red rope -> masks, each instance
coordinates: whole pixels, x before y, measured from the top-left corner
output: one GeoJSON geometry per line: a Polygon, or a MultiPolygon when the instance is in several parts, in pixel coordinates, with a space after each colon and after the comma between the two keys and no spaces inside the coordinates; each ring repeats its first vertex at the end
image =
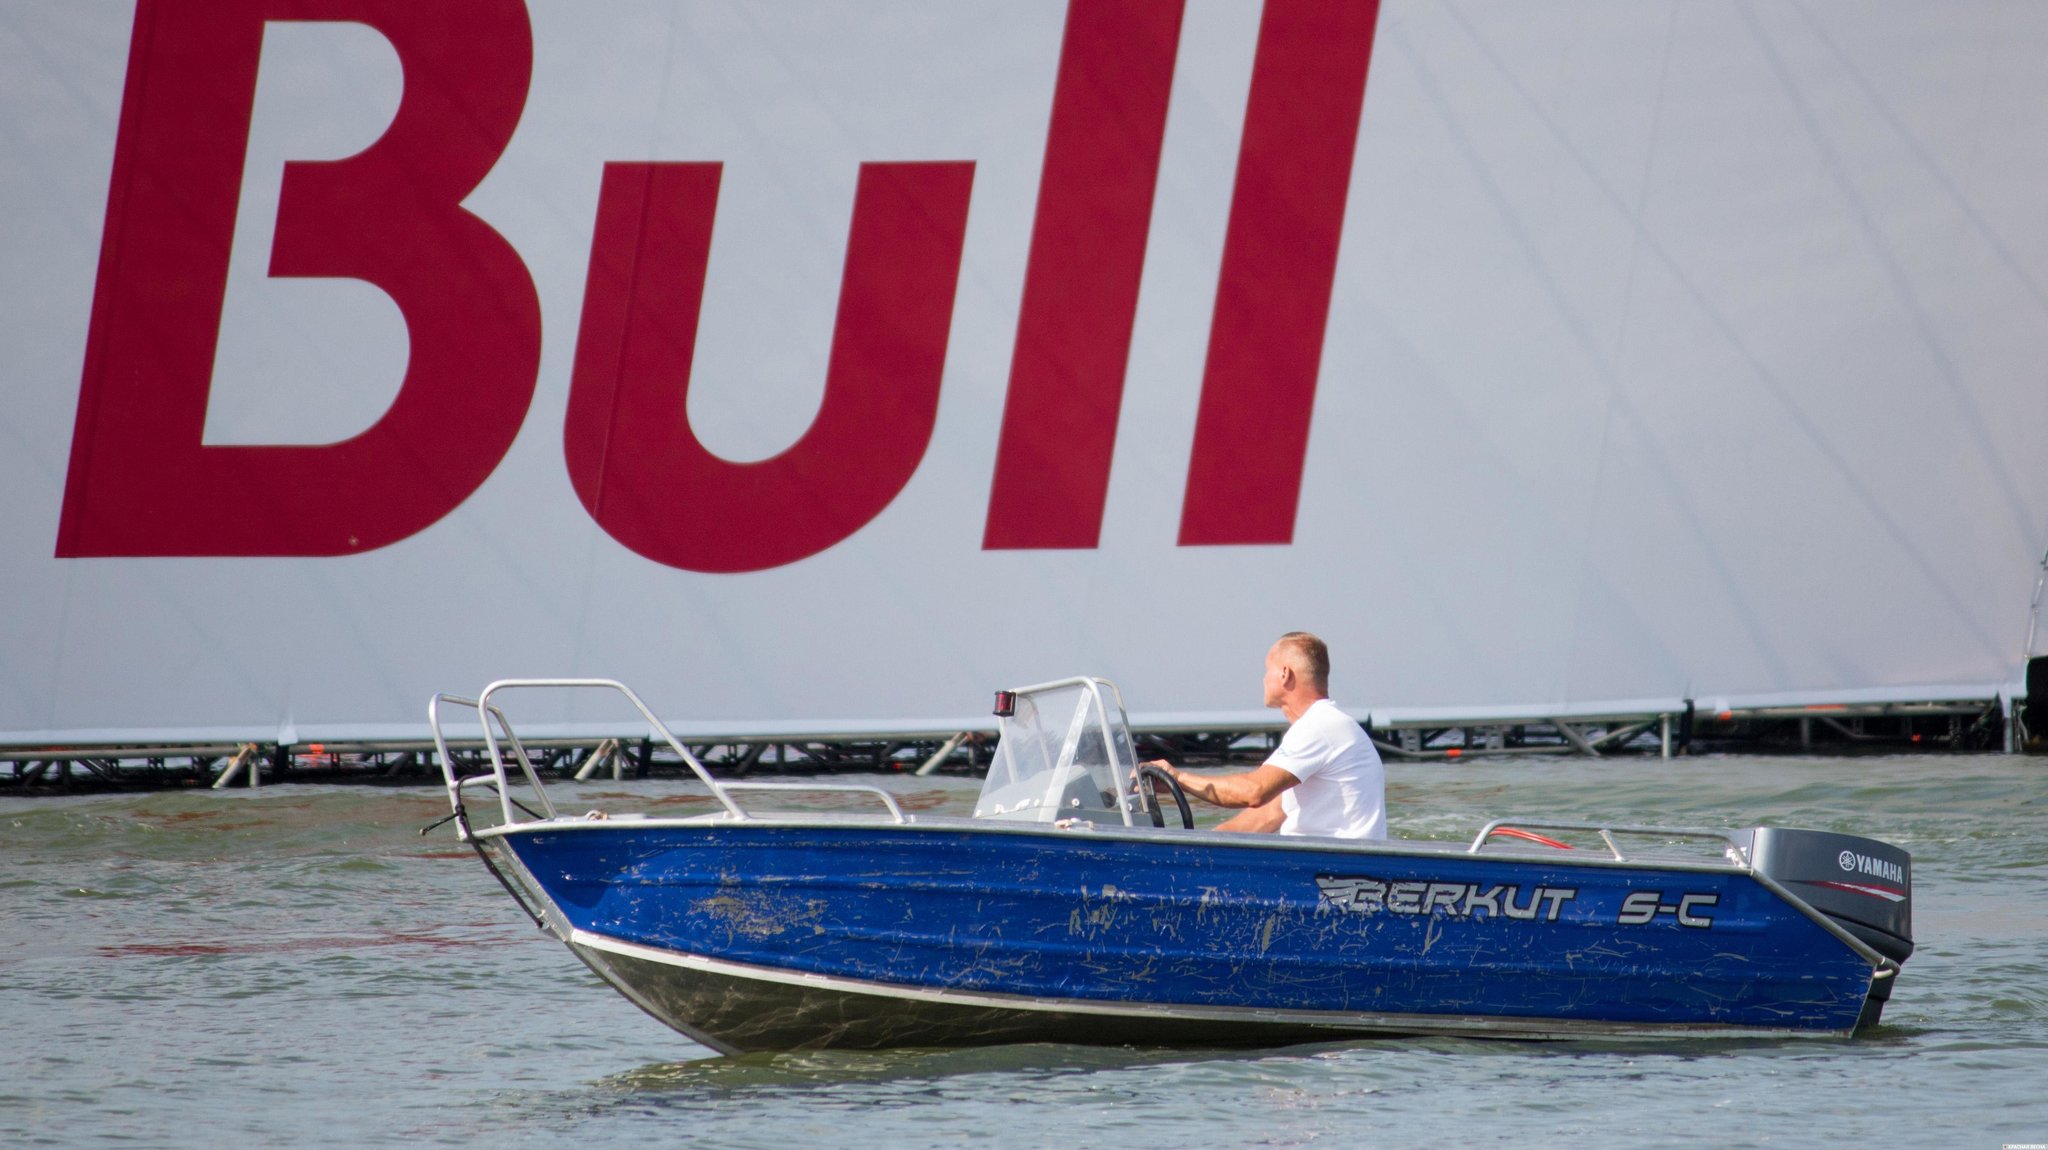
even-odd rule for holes
{"type": "Polygon", "coordinates": [[[1494,834],[1514,837],[1523,839],[1558,849],[1567,850],[1574,849],[1571,845],[1536,833],[1513,827],[1504,826],[1495,828],[1494,834]]]}

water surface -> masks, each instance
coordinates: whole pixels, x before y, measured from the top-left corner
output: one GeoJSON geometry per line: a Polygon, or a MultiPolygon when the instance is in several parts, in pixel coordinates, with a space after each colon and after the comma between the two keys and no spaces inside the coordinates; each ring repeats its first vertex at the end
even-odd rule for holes
{"type": "MultiPolygon", "coordinates": [[[[1396,836],[1461,840],[1493,816],[1739,827],[1764,822],[1875,835],[1914,853],[1916,951],[1878,1030],[1861,1040],[1574,1043],[1391,1040],[1244,1053],[1055,1046],[718,1058],[641,1014],[529,923],[446,827],[423,839],[415,831],[447,810],[438,789],[290,786],[251,791],[0,798],[0,1123],[26,1144],[449,1144],[803,1146],[1260,1146],[1571,1145],[1575,1147],[1897,1145],[1984,1146],[2048,1140],[2048,759],[1946,756],[1848,759],[1532,760],[1391,766],[1389,802],[1396,836]]],[[[562,807],[689,811],[702,802],[684,783],[594,781],[556,789],[562,807]]],[[[918,809],[966,814],[976,781],[895,776],[877,779],[918,809]]]]}

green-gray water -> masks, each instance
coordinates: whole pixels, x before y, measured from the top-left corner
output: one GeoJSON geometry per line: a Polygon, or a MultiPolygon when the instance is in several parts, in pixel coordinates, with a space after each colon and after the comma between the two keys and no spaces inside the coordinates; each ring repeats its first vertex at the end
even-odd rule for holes
{"type": "MultiPolygon", "coordinates": [[[[1990,757],[1566,761],[1391,766],[1389,797],[1397,836],[1463,839],[1491,816],[1739,826],[1762,822],[1873,834],[1914,853],[1916,951],[1880,1028],[1860,1040],[1548,1044],[1406,1039],[1249,1054],[1057,1046],[716,1058],[641,1014],[530,925],[446,827],[422,839],[415,830],[446,811],[438,790],[302,787],[227,792],[0,798],[0,1118],[8,1141],[35,1144],[696,1144],[716,1146],[1297,1146],[1995,1146],[2048,1139],[2048,761],[1990,757]]],[[[691,810],[689,786],[595,782],[558,788],[563,806],[691,810]]],[[[883,779],[913,807],[964,813],[977,787],[969,779],[883,779]]]]}

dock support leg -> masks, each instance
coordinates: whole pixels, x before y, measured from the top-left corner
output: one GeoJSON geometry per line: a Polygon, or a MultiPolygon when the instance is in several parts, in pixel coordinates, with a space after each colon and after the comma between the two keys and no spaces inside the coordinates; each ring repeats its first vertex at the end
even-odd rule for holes
{"type": "Polygon", "coordinates": [[[1600,752],[1576,727],[1564,721],[1553,719],[1552,724],[1578,752],[1591,756],[1598,757],[1600,752]]]}
{"type": "Polygon", "coordinates": [[[1660,736],[1660,757],[1667,760],[1672,757],[1672,744],[1671,715],[1667,713],[1659,716],[1660,736]]]}
{"type": "Polygon", "coordinates": [[[956,749],[968,738],[969,732],[962,731],[954,734],[937,749],[915,772],[918,777],[928,776],[935,772],[956,749]]]}
{"type": "MultiPolygon", "coordinates": [[[[232,783],[242,770],[246,767],[252,768],[257,759],[257,745],[253,743],[243,744],[212,783],[212,789],[223,789],[232,783]]],[[[255,785],[253,772],[251,785],[255,785]]]]}
{"type": "Polygon", "coordinates": [[[622,768],[618,760],[619,742],[615,739],[605,739],[600,742],[573,777],[578,781],[586,781],[608,759],[612,762],[614,779],[621,778],[622,768]]]}

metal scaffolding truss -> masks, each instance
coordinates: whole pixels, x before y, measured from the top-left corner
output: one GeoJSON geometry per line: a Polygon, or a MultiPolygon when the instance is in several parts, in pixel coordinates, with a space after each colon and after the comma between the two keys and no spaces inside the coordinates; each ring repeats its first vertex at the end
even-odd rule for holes
{"type": "MultiPolygon", "coordinates": [[[[1372,724],[1373,741],[1390,761],[1443,761],[1500,756],[1663,757],[1730,753],[1811,754],[2009,751],[2031,746],[2017,701],[1996,699],[1761,707],[1707,712],[1694,708],[1643,713],[1504,720],[1415,720],[1372,724]]],[[[425,783],[437,777],[430,740],[299,744],[228,743],[138,746],[0,747],[0,787],[21,790],[257,786],[287,782],[425,783]]],[[[983,730],[817,738],[741,737],[685,740],[688,750],[719,775],[848,773],[979,774],[987,767],[996,736],[983,730]]],[[[528,744],[539,773],[577,780],[680,777],[688,770],[672,752],[635,734],[528,744]]],[[[1260,727],[1136,728],[1141,755],[1193,765],[1253,765],[1269,755],[1284,728],[1278,723],[1260,727]]],[[[482,741],[450,744],[457,758],[481,760],[485,753],[482,741]]]]}

